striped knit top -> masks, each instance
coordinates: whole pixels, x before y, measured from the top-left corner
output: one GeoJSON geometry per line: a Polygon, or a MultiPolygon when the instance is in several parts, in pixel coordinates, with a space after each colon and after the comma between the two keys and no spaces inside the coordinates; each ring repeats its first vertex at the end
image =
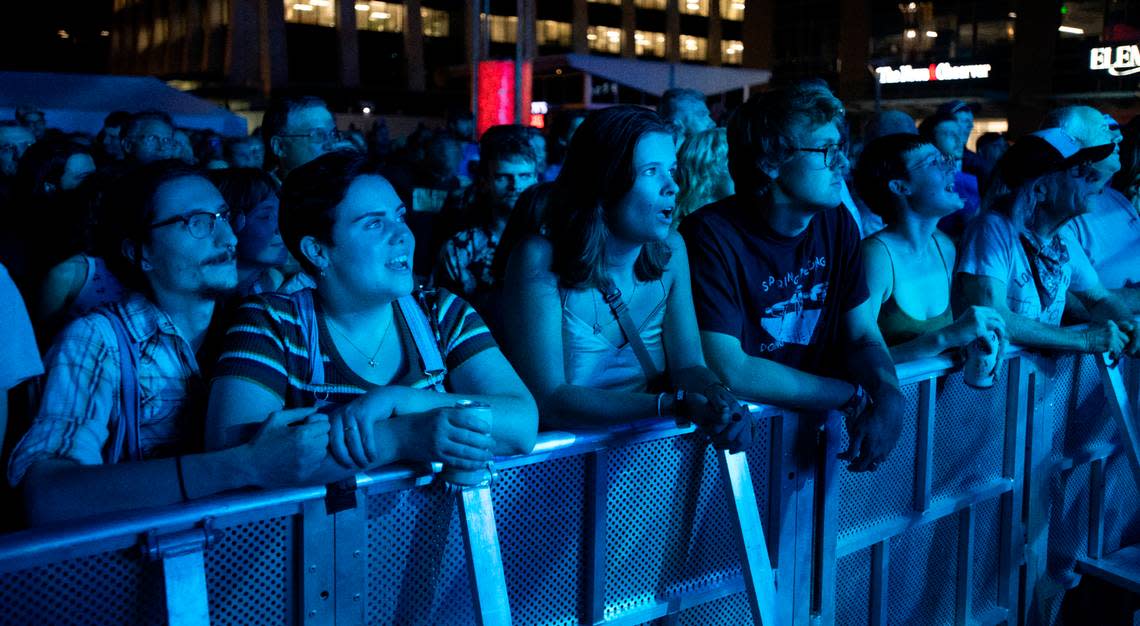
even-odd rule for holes
{"type": "MultiPolygon", "coordinates": [[[[309,349],[302,331],[294,301],[287,295],[268,293],[249,297],[237,309],[224,339],[222,353],[215,371],[215,377],[234,376],[254,382],[282,399],[285,408],[311,406],[318,402],[337,404],[346,403],[376,386],[354,373],[344,362],[333,342],[318,298],[314,298],[325,378],[322,385],[312,385],[309,380],[309,349]]],[[[438,330],[437,340],[448,371],[452,371],[474,355],[497,346],[484,322],[469,304],[447,291],[440,290],[426,297],[429,319],[438,330]]],[[[396,315],[395,325],[408,365],[397,374],[392,384],[416,388],[430,388],[431,382],[420,369],[417,348],[402,315],[396,315]]],[[[449,381],[446,377],[443,384],[450,389],[449,381]]]]}

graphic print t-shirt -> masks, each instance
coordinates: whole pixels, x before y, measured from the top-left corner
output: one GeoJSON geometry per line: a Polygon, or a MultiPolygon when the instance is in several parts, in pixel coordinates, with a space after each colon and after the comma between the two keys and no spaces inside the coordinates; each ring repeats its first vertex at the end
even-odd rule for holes
{"type": "Polygon", "coordinates": [[[858,226],[842,206],[817,213],[803,232],[790,238],[773,231],[763,219],[763,208],[757,200],[732,196],[704,208],[686,218],[681,227],[690,258],[694,298],[700,330],[721,333],[739,338],[745,353],[815,373],[833,373],[842,369],[839,348],[843,315],[866,300],[868,296],[860,250],[858,226]]]}

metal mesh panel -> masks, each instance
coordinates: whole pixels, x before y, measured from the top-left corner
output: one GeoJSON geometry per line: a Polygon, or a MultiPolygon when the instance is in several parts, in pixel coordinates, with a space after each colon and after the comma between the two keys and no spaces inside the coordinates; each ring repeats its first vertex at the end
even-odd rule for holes
{"type": "Polygon", "coordinates": [[[958,526],[956,515],[950,515],[934,522],[917,527],[891,539],[888,604],[890,624],[948,624],[954,622],[958,526]]]}
{"type": "MultiPolygon", "coordinates": [[[[916,427],[916,415],[918,396],[917,385],[907,385],[902,391],[904,398],[904,418],[903,429],[897,444],[886,461],[874,472],[853,473],[845,470],[845,463],[838,468],[839,488],[838,532],[841,539],[888,519],[894,518],[912,509],[913,497],[916,427]]],[[[840,449],[845,450],[848,443],[845,431],[841,436],[840,449]]]]}
{"type": "Polygon", "coordinates": [[[160,565],[139,558],[137,549],[117,551],[64,561],[40,567],[0,574],[0,624],[15,626],[46,624],[65,626],[101,626],[111,624],[165,624],[165,607],[163,582],[160,565]]]}
{"type": "Polygon", "coordinates": [[[1088,464],[1081,464],[1068,471],[1054,473],[1050,480],[1050,521],[1048,545],[1048,573],[1054,580],[1065,584],[1071,575],[1076,559],[1087,554],[1089,509],[1089,487],[1090,469],[1088,464]]]}
{"type": "Polygon", "coordinates": [[[1001,497],[977,504],[975,508],[974,523],[973,590],[973,615],[976,619],[998,606],[998,593],[999,559],[1001,520],[1001,497]]]}
{"type": "Polygon", "coordinates": [[[728,505],[720,481],[720,475],[714,450],[695,435],[650,442],[613,451],[610,462],[609,523],[607,546],[606,616],[610,617],[653,602],[656,598],[713,584],[740,572],[737,542],[732,539],[728,505]]]}
{"type": "Polygon", "coordinates": [[[745,452],[749,465],[750,475],[753,483],[758,512],[761,520],[769,520],[769,501],[768,503],[772,439],[772,420],[784,419],[781,415],[760,420],[757,431],[757,436],[752,447],[745,452]]]}
{"type": "Polygon", "coordinates": [[[1114,439],[1116,429],[1111,417],[1105,412],[1106,400],[1102,389],[1099,371],[1093,356],[1066,356],[1058,359],[1056,372],[1045,380],[1045,398],[1052,423],[1052,449],[1054,456],[1072,457],[1087,449],[1110,442],[1114,439]]]}
{"type": "Polygon", "coordinates": [[[836,576],[836,626],[862,626],[868,624],[870,615],[869,594],[871,559],[871,552],[869,548],[844,556],[837,561],[836,576]]]}
{"type": "Polygon", "coordinates": [[[475,623],[475,619],[456,501],[433,487],[371,496],[367,500],[368,523],[368,554],[366,579],[368,600],[366,624],[426,625],[475,623]]]}
{"type": "Polygon", "coordinates": [[[746,593],[738,593],[684,611],[679,614],[678,626],[746,626],[754,624],[748,603],[748,599],[746,593]]]}
{"type": "Polygon", "coordinates": [[[496,520],[507,582],[513,624],[579,624],[578,616],[585,614],[580,605],[582,560],[581,547],[586,539],[583,533],[585,464],[584,457],[577,456],[504,471],[493,491],[496,520]]]}
{"type": "Polygon", "coordinates": [[[205,562],[211,624],[266,625],[288,624],[293,622],[292,557],[292,523],[289,517],[278,517],[226,528],[224,538],[207,552],[205,562]]]}
{"type": "Polygon", "coordinates": [[[934,424],[934,441],[932,497],[953,496],[969,493],[971,489],[1001,476],[1005,426],[1006,387],[1009,366],[1001,367],[999,378],[993,388],[985,390],[974,389],[964,384],[960,373],[939,381],[934,424]]]}
{"type": "Polygon", "coordinates": [[[1140,497],[1131,470],[1129,462],[1124,453],[1120,452],[1107,460],[1105,468],[1105,481],[1103,550],[1106,554],[1122,547],[1140,542],[1140,497]]]}

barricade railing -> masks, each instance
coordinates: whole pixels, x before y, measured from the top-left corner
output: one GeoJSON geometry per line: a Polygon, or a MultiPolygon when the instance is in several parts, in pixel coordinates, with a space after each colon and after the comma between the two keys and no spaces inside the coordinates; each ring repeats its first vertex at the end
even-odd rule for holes
{"type": "Polygon", "coordinates": [[[851,474],[834,460],[847,443],[839,420],[759,407],[761,438],[749,452],[733,456],[715,451],[694,431],[657,420],[600,432],[546,432],[530,455],[499,459],[493,487],[467,490],[458,499],[430,486],[435,468],[394,467],[358,476],[356,491],[332,491],[323,486],[230,494],[163,509],[143,510],[0,536],[0,623],[343,624],[635,624],[658,620],[670,624],[946,624],[1049,623],[1062,590],[1075,584],[1079,567],[1140,539],[1140,500],[1119,431],[1130,419],[1138,368],[1108,369],[1089,356],[1044,357],[1014,350],[993,390],[974,390],[963,385],[950,360],[938,357],[898,366],[908,414],[898,447],[876,473],[851,474]],[[1101,390],[1102,375],[1109,383],[1111,402],[1101,390]]]}

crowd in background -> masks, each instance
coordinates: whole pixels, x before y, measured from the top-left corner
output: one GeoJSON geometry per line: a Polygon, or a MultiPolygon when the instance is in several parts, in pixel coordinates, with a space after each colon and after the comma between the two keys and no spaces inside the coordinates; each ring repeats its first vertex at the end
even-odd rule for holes
{"type": "Polygon", "coordinates": [[[697,427],[716,447],[738,452],[752,446],[756,426],[743,400],[846,415],[849,470],[874,470],[887,460],[901,429],[903,404],[894,363],[968,349],[998,357],[1007,344],[1124,356],[1140,354],[1140,247],[1140,122],[1124,125],[1088,106],[1052,110],[1037,131],[1015,139],[988,132],[967,149],[975,108],[964,101],[949,101],[918,123],[902,111],[881,111],[855,129],[824,83],[810,81],[758,94],[716,124],[701,93],[681,88],[665,93],[657,111],[630,105],[560,112],[548,131],[519,125],[494,126],[476,139],[472,114],[453,110],[440,129],[421,128],[397,142],[380,119],[369,132],[339,130],[325,102],[313,97],[277,99],[248,138],[180,128],[163,111],[112,112],[97,136],[59,132],[32,106],[0,125],[0,198],[9,218],[0,238],[0,389],[5,391],[0,431],[8,480],[32,524],[134,507],[164,505],[239,488],[330,482],[391,462],[435,462],[476,471],[496,456],[528,453],[539,429],[596,427],[666,416],[697,427]],[[490,404],[492,419],[446,410],[461,398],[490,404]]]}

